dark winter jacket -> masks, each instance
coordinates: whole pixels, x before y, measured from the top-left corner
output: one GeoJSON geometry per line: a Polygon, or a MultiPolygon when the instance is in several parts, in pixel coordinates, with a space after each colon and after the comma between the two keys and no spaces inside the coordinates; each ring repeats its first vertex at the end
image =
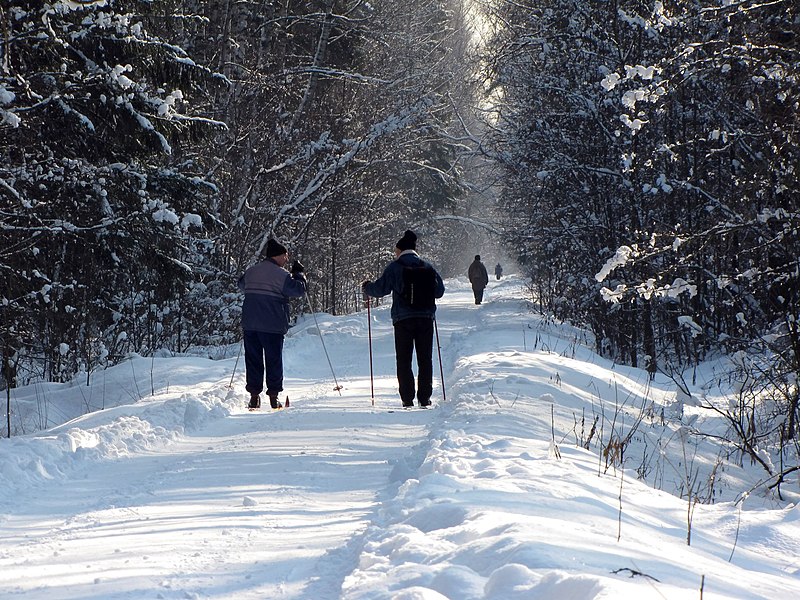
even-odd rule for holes
{"type": "MultiPolygon", "coordinates": [[[[405,319],[417,317],[434,318],[436,307],[426,310],[414,310],[403,298],[401,294],[403,286],[403,267],[433,266],[421,259],[414,250],[406,250],[396,259],[389,264],[378,279],[365,285],[364,292],[368,295],[374,297],[382,297],[392,293],[391,317],[393,324],[405,319]]],[[[444,295],[445,289],[441,276],[436,271],[436,283],[435,298],[440,298],[444,295]]]]}
{"type": "Polygon", "coordinates": [[[474,260],[471,264],[468,270],[468,277],[473,289],[485,289],[489,280],[487,271],[483,263],[478,260],[474,260]]]}
{"type": "Polygon", "coordinates": [[[241,320],[243,330],[285,334],[289,328],[289,298],[303,296],[306,292],[306,280],[302,272],[291,275],[271,259],[267,259],[246,270],[238,282],[238,286],[245,294],[241,320]]]}

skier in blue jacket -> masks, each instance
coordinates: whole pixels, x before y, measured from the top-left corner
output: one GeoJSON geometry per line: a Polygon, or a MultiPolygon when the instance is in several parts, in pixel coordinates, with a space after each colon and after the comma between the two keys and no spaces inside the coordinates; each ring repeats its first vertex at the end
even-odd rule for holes
{"type": "MultiPolygon", "coordinates": [[[[394,328],[397,374],[400,398],[404,407],[410,407],[414,405],[415,385],[412,364],[413,354],[416,350],[418,373],[416,396],[419,406],[426,407],[431,405],[433,366],[432,358],[434,323],[436,308],[434,301],[431,308],[414,309],[402,295],[404,284],[404,267],[434,267],[422,260],[416,252],[417,235],[408,229],[397,243],[395,249],[396,259],[387,266],[380,277],[373,282],[365,281],[362,285],[363,292],[368,296],[381,297],[392,294],[391,316],[394,328]]],[[[437,299],[444,295],[445,287],[439,274],[434,269],[435,281],[433,293],[437,299]]]]}
{"type": "Polygon", "coordinates": [[[265,366],[266,372],[267,395],[273,409],[282,407],[277,395],[283,390],[283,366],[282,357],[284,337],[289,328],[289,298],[303,296],[306,292],[306,282],[303,265],[298,261],[294,261],[290,273],[284,269],[288,261],[288,250],[274,239],[269,239],[266,248],[266,259],[248,268],[238,281],[238,286],[245,294],[241,315],[245,355],[246,379],[246,389],[250,394],[249,408],[260,408],[260,394],[264,386],[265,366]]]}

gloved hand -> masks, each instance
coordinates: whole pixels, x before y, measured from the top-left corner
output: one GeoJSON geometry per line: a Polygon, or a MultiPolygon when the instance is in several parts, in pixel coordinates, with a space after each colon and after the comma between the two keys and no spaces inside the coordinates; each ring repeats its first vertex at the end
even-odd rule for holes
{"type": "Polygon", "coordinates": [[[295,260],[292,265],[291,268],[291,274],[293,275],[299,273],[303,273],[305,269],[304,265],[297,260],[295,260]]]}
{"type": "Polygon", "coordinates": [[[361,284],[362,294],[362,298],[366,306],[368,307],[369,303],[369,296],[366,292],[366,286],[371,282],[368,280],[364,280],[361,284]]]}

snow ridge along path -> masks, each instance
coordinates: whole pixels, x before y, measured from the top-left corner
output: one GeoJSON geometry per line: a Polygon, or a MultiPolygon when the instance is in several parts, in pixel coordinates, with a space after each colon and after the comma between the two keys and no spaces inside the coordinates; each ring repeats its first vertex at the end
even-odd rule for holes
{"type": "MultiPolygon", "coordinates": [[[[536,598],[698,598],[703,585],[704,599],[793,597],[800,595],[800,509],[762,498],[742,513],[730,503],[749,473],[728,470],[715,502],[695,508],[691,546],[687,546],[686,501],[637,479],[637,472],[659,472],[660,489],[679,489],[678,456],[662,460],[645,450],[678,431],[648,420],[632,446],[625,471],[606,467],[596,449],[586,450],[579,444],[581,415],[637,413],[644,400],[667,408],[674,393],[669,381],[649,382],[645,373],[611,364],[585,349],[580,332],[541,321],[530,313],[522,283],[512,277],[491,283],[482,306],[474,306],[466,280],[451,280],[437,315],[448,401],[442,404],[437,362],[433,410],[399,411],[388,305],[372,310],[375,406],[370,401],[366,314],[301,320],[286,339],[286,387],[292,402],[290,410],[247,412],[241,371],[228,388],[235,361],[194,357],[136,358],[94,376],[92,384],[41,385],[15,390],[18,413],[35,414],[50,429],[0,442],[0,598],[93,599],[339,599],[508,600],[536,598]],[[318,335],[322,334],[343,390],[336,392],[318,335]],[[77,417],[88,406],[106,409],[77,417]]],[[[661,456],[686,448],[665,443],[661,456]]],[[[697,463],[714,459],[698,446],[697,463]]]]}

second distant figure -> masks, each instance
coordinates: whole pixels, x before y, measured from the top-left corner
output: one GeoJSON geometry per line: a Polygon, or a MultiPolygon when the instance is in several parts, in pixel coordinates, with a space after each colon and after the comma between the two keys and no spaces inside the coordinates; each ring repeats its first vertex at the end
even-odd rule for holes
{"type": "Polygon", "coordinates": [[[440,276],[430,264],[422,260],[416,252],[416,235],[408,229],[397,243],[395,249],[396,259],[387,266],[380,277],[373,282],[366,281],[361,285],[365,296],[382,297],[392,293],[391,316],[394,328],[397,375],[401,400],[404,408],[413,406],[415,394],[420,407],[426,407],[431,405],[433,366],[432,362],[434,323],[436,309],[435,300],[444,296],[445,287],[440,276]],[[415,350],[418,372],[416,391],[412,367],[412,357],[415,350]]]}
{"type": "Polygon", "coordinates": [[[499,280],[501,279],[503,272],[502,266],[501,266],[499,262],[495,267],[495,271],[496,279],[499,280]]]}
{"type": "Polygon", "coordinates": [[[469,267],[468,272],[468,277],[472,287],[476,306],[482,303],[484,290],[488,284],[489,279],[487,271],[480,259],[480,255],[475,255],[474,260],[469,267]]]}

